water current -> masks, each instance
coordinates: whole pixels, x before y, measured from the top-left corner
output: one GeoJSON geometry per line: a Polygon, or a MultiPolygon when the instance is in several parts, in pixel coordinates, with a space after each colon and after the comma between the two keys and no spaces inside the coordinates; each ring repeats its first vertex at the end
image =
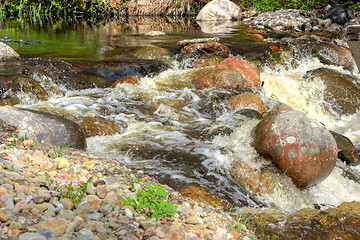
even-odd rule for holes
{"type": "MultiPolygon", "coordinates": [[[[175,24],[132,24],[112,23],[95,26],[82,23],[69,25],[64,23],[46,24],[4,23],[0,31],[0,38],[21,39],[25,41],[35,40],[42,43],[20,44],[16,42],[8,42],[27,62],[36,61],[53,63],[49,69],[61,77],[66,77],[66,71],[58,69],[55,63],[64,63],[81,60],[92,61],[105,59],[107,53],[116,50],[120,56],[128,49],[144,46],[157,46],[169,49],[174,55],[168,59],[169,69],[155,76],[144,76],[136,85],[124,83],[112,88],[100,88],[95,85],[86,89],[73,89],[67,85],[61,85],[61,94],[52,94],[47,101],[36,101],[24,97],[20,106],[35,109],[61,109],[72,116],[100,116],[121,126],[119,131],[113,135],[95,136],[87,138],[87,151],[100,156],[115,158],[133,168],[138,169],[177,189],[193,186],[203,187],[237,206],[259,207],[271,206],[285,212],[316,205],[324,207],[337,206],[344,201],[360,200],[360,166],[347,166],[339,161],[330,176],[321,183],[302,191],[298,190],[287,177],[272,170],[271,164],[260,156],[250,144],[252,130],[259,120],[237,114],[229,108],[223,99],[233,94],[233,90],[214,89],[196,90],[185,76],[193,70],[189,59],[179,58],[176,42],[185,39],[204,37],[217,37],[229,46],[231,56],[240,59],[248,58],[262,52],[268,44],[249,35],[250,30],[243,26],[238,26],[218,32],[202,30],[198,25],[189,21],[175,24]],[[260,195],[235,182],[228,173],[234,161],[241,162],[254,171],[266,171],[272,176],[271,193],[260,195]],[[153,30],[162,31],[167,35],[151,36],[143,34],[153,30]],[[348,177],[349,171],[355,178],[348,177]]],[[[359,81],[360,75],[356,68],[351,72],[340,67],[321,63],[315,56],[305,56],[298,60],[295,68],[287,61],[273,67],[263,66],[261,70],[261,80],[265,83],[258,94],[263,100],[269,110],[279,102],[285,103],[293,108],[304,112],[323,123],[327,128],[346,136],[356,145],[360,145],[360,118],[359,114],[341,115],[325,108],[324,85],[321,79],[310,82],[304,81],[302,77],[307,71],[323,67],[333,69],[344,74],[349,74],[359,81]]],[[[44,81],[44,76],[33,73],[32,77],[40,81],[44,81]]]]}

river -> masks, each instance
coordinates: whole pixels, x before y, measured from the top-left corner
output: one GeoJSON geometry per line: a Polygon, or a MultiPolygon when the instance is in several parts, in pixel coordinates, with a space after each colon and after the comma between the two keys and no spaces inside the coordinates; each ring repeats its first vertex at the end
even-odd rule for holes
{"type": "MultiPolygon", "coordinates": [[[[219,37],[219,41],[228,45],[232,57],[243,59],[254,59],[272,44],[287,35],[268,34],[268,38],[262,41],[253,36],[254,30],[241,25],[206,33],[196,24],[187,19],[181,22],[161,21],[156,24],[151,24],[151,20],[138,22],[124,23],[117,22],[94,25],[83,23],[68,23],[60,22],[51,24],[19,22],[4,22],[0,31],[0,38],[7,37],[13,40],[24,40],[27,44],[16,42],[7,42],[11,47],[20,54],[30,69],[28,74],[43,84],[45,80],[56,86],[57,91],[52,92],[47,100],[39,101],[29,96],[21,95],[21,100],[18,106],[52,112],[65,112],[72,119],[88,116],[99,116],[119,126],[117,132],[109,135],[87,137],[87,151],[100,156],[115,158],[134,169],[139,169],[178,190],[193,186],[204,188],[234,206],[255,208],[272,207],[283,212],[292,212],[304,208],[313,208],[319,206],[324,209],[337,206],[346,201],[360,201],[360,166],[347,166],[339,160],[331,175],[322,182],[303,191],[299,190],[282,176],[274,175],[273,191],[269,194],[259,195],[238,184],[229,176],[228,171],[234,161],[241,161],[257,171],[269,167],[269,162],[259,156],[250,144],[250,133],[259,120],[236,114],[226,106],[223,99],[233,94],[233,90],[215,89],[197,90],[191,85],[186,77],[188,72],[193,71],[192,59],[180,57],[177,41],[203,37],[219,37]],[[69,72],[76,71],[76,65],[85,62],[91,62],[112,58],[129,58],[128,52],[145,46],[154,46],[168,49],[173,55],[166,60],[169,68],[157,75],[143,76],[137,84],[119,84],[114,88],[100,87],[94,82],[82,90],[79,83],[74,87],[71,83],[69,72]],[[144,34],[152,31],[163,31],[166,35],[149,36],[144,34]],[[33,70],[34,66],[51,73],[41,75],[41,71],[33,70]],[[48,79],[52,76],[60,79],[48,79]],[[355,177],[349,178],[349,172],[355,177]]],[[[310,70],[321,68],[332,69],[341,74],[350,75],[360,84],[359,73],[354,64],[354,71],[346,70],[342,67],[326,64],[312,55],[305,55],[299,58],[284,56],[279,64],[261,65],[261,79],[264,83],[263,88],[257,93],[262,99],[268,109],[281,102],[305,113],[321,122],[329,129],[337,132],[349,138],[355,146],[360,145],[360,118],[357,112],[350,114],[341,114],[326,107],[330,104],[326,98],[323,79],[317,78],[313,81],[304,81],[303,76],[310,70]]]]}

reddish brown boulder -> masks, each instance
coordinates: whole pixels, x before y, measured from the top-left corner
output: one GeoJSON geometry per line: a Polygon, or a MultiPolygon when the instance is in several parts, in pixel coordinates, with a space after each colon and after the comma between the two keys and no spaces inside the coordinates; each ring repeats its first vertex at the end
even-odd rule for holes
{"type": "Polygon", "coordinates": [[[269,158],[277,168],[278,168],[292,179],[294,184],[301,189],[306,188],[323,180],[330,174],[334,167],[337,157],[338,150],[335,139],[330,132],[319,122],[309,117],[304,113],[293,110],[287,111],[278,111],[269,115],[256,126],[254,132],[254,140],[253,144],[256,150],[262,155],[269,158]]]}
{"type": "Polygon", "coordinates": [[[229,99],[229,103],[231,107],[233,110],[242,109],[252,109],[258,111],[264,117],[266,116],[267,112],[267,111],[263,102],[260,97],[258,97],[255,93],[251,92],[244,92],[244,93],[237,95],[233,96],[229,99]]]}
{"type": "Polygon", "coordinates": [[[215,41],[210,41],[212,42],[200,43],[196,43],[187,45],[182,48],[182,53],[196,53],[198,52],[205,53],[203,52],[210,53],[223,57],[228,57],[229,55],[229,51],[227,47],[225,45],[215,41]]]}
{"type": "Polygon", "coordinates": [[[338,158],[343,161],[350,165],[358,165],[360,162],[360,157],[359,155],[356,151],[354,146],[351,141],[351,140],[344,136],[335,132],[331,131],[332,134],[335,139],[339,150],[338,154],[338,158]]]}
{"type": "Polygon", "coordinates": [[[217,88],[234,89],[239,89],[243,88],[244,84],[244,80],[241,74],[237,71],[230,69],[199,69],[194,71],[190,72],[188,76],[197,89],[213,88],[213,87],[217,88]]]}
{"type": "Polygon", "coordinates": [[[245,83],[245,87],[248,87],[255,90],[259,90],[261,86],[260,74],[247,63],[241,60],[234,58],[227,58],[221,62],[216,68],[234,69],[238,71],[243,75],[245,83]]]}
{"type": "Polygon", "coordinates": [[[316,54],[323,63],[328,64],[332,64],[344,67],[349,69],[352,70],[352,67],[354,60],[352,56],[351,52],[348,48],[341,46],[326,44],[320,44],[314,47],[315,52],[316,50],[316,54]]]}

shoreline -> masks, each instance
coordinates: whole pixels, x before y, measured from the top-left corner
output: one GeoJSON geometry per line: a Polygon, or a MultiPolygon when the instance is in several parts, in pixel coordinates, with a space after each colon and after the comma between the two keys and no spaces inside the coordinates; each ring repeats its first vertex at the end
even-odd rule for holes
{"type": "Polygon", "coordinates": [[[155,179],[144,174],[142,170],[134,171],[113,159],[105,159],[90,155],[83,151],[71,149],[65,149],[59,158],[49,157],[50,150],[42,150],[28,143],[18,142],[16,146],[11,142],[0,141],[0,173],[2,177],[0,187],[0,239],[39,239],[43,236],[51,236],[58,239],[188,239],[194,238],[205,239],[254,239],[254,234],[230,215],[230,213],[200,201],[195,201],[183,196],[178,192],[166,185],[162,185],[169,194],[166,197],[174,206],[178,213],[173,217],[168,217],[158,220],[146,217],[145,213],[135,212],[132,207],[124,205],[121,199],[129,197],[136,198],[135,192],[131,191],[132,185],[138,191],[144,188],[146,183],[159,184],[155,179]],[[75,187],[80,182],[84,182],[92,176],[92,181],[87,188],[85,196],[76,208],[68,200],[58,196],[54,190],[46,187],[45,171],[56,182],[61,185],[72,183],[75,187]],[[133,179],[140,179],[144,181],[134,183],[133,179]]]}

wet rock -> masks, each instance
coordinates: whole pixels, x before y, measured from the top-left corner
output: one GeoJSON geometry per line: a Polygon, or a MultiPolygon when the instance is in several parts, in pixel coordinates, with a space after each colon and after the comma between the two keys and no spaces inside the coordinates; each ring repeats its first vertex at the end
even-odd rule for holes
{"type": "Polygon", "coordinates": [[[329,113],[331,114],[331,111],[335,111],[340,114],[344,115],[356,113],[360,104],[360,93],[359,86],[355,83],[359,80],[352,75],[344,74],[332,69],[324,68],[320,68],[309,71],[302,77],[308,81],[315,81],[319,78],[322,80],[325,87],[324,92],[324,96],[325,108],[329,109],[329,113]]]}
{"type": "Polygon", "coordinates": [[[270,115],[259,123],[254,130],[254,140],[253,144],[256,150],[262,155],[269,158],[277,168],[278,168],[292,179],[294,184],[301,189],[306,188],[323,180],[330,174],[334,167],[336,162],[338,150],[335,139],[330,132],[322,124],[317,121],[312,119],[305,114],[298,111],[290,110],[276,112],[270,115]]]}
{"type": "Polygon", "coordinates": [[[244,80],[241,74],[235,70],[229,69],[199,69],[189,72],[188,77],[193,84],[194,84],[197,89],[211,88],[240,89],[244,86],[244,80]]]}
{"type": "Polygon", "coordinates": [[[188,53],[200,53],[200,55],[207,54],[213,54],[222,57],[228,57],[229,55],[229,51],[227,47],[225,45],[215,41],[210,41],[212,42],[201,43],[197,43],[189,44],[183,47],[181,51],[181,52],[185,54],[188,53]]]}
{"type": "Polygon", "coordinates": [[[10,47],[4,43],[2,42],[0,42],[0,61],[4,61],[12,59],[20,59],[20,55],[16,52],[10,47]]]}
{"type": "Polygon", "coordinates": [[[168,66],[164,63],[162,61],[156,60],[138,59],[140,60],[109,61],[97,62],[91,67],[86,68],[81,72],[83,73],[100,77],[104,79],[109,82],[113,82],[124,76],[136,76],[140,78],[146,76],[154,76],[163,71],[167,70],[168,66]]]}
{"type": "Polygon", "coordinates": [[[9,125],[21,130],[25,135],[25,137],[34,140],[34,141],[44,145],[65,146],[70,145],[74,148],[85,149],[85,138],[78,125],[71,121],[51,114],[30,110],[7,107],[0,107],[0,119],[9,125]]]}
{"type": "Polygon", "coordinates": [[[330,64],[334,65],[341,66],[347,69],[352,70],[352,68],[354,61],[351,51],[347,48],[342,46],[327,44],[317,44],[314,46],[315,56],[317,56],[320,60],[320,61],[326,64],[330,64]]]}
{"type": "Polygon", "coordinates": [[[147,47],[143,47],[136,50],[131,53],[136,57],[140,59],[152,59],[165,60],[171,56],[171,54],[168,49],[158,47],[151,46],[147,47]]]}
{"type": "Polygon", "coordinates": [[[116,85],[125,83],[132,84],[137,84],[140,79],[138,78],[140,77],[134,76],[125,76],[118,79],[118,80],[111,84],[111,87],[115,88],[116,86],[116,85]]]}
{"type": "Polygon", "coordinates": [[[263,233],[270,236],[277,235],[281,239],[360,239],[360,232],[358,226],[360,223],[360,214],[359,212],[360,202],[353,202],[343,202],[340,206],[326,209],[327,210],[317,210],[308,208],[299,210],[292,213],[283,213],[269,209],[255,214],[242,214],[243,217],[250,220],[254,225],[257,234],[263,233]]]}
{"type": "Polygon", "coordinates": [[[264,117],[266,116],[267,112],[267,111],[263,102],[260,97],[258,97],[255,93],[251,92],[246,92],[241,94],[233,96],[229,99],[229,103],[231,107],[233,110],[246,109],[252,109],[258,111],[264,117]]]}
{"type": "Polygon", "coordinates": [[[339,150],[338,154],[338,158],[343,161],[350,165],[358,165],[360,162],[360,157],[351,141],[346,137],[342,135],[332,131],[330,131],[334,138],[337,144],[337,146],[339,150]]]}
{"type": "Polygon", "coordinates": [[[227,20],[240,20],[241,18],[241,10],[239,6],[229,0],[213,0],[204,6],[199,13],[196,18],[196,20],[201,21],[208,21],[227,20]]]}
{"type": "Polygon", "coordinates": [[[247,63],[241,60],[234,58],[227,58],[221,62],[216,68],[219,69],[223,68],[226,69],[233,69],[239,71],[243,77],[244,78],[245,86],[255,90],[259,90],[261,86],[260,74],[253,68],[247,63]]]}
{"type": "Polygon", "coordinates": [[[282,111],[293,110],[290,106],[281,104],[279,105],[278,105],[272,108],[270,112],[268,113],[271,114],[278,111],[282,111]]]}
{"type": "Polygon", "coordinates": [[[37,99],[39,100],[43,100],[47,99],[48,95],[44,89],[43,89],[39,83],[30,77],[22,75],[1,75],[0,78],[0,99],[8,98],[13,96],[7,91],[11,91],[14,93],[22,92],[26,93],[31,94],[37,99]]]}

